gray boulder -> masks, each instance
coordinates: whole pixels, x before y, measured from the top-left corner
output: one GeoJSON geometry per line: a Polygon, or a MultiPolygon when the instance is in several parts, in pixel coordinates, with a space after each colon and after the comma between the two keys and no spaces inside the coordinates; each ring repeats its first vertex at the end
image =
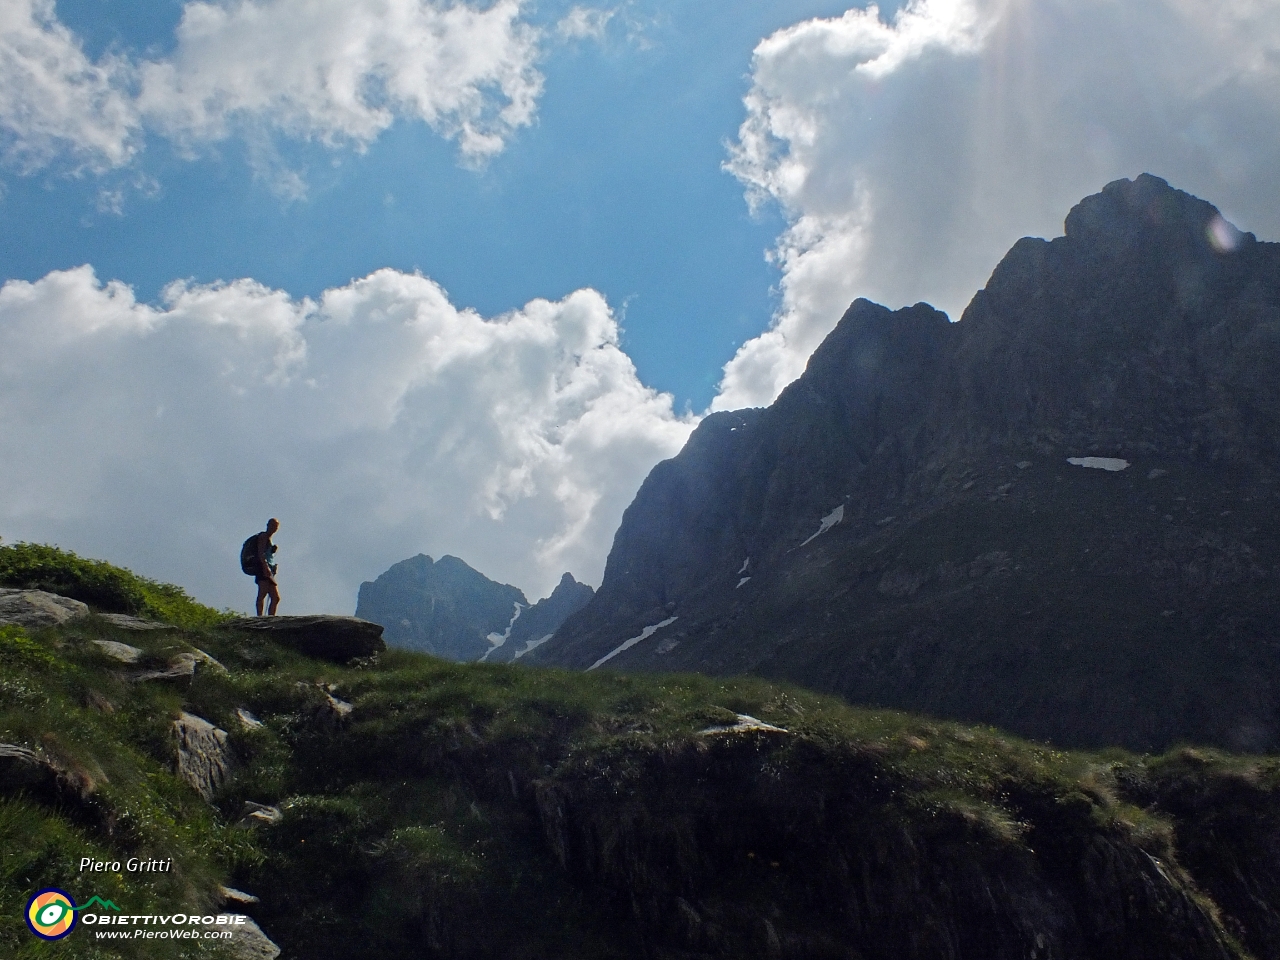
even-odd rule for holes
{"type": "Polygon", "coordinates": [[[203,651],[197,649],[180,653],[171,659],[166,667],[161,669],[145,671],[133,677],[134,681],[165,680],[191,680],[198,669],[227,674],[226,668],[214,658],[203,651]]]}
{"type": "Polygon", "coordinates": [[[89,607],[82,602],[39,590],[7,588],[0,588],[0,625],[16,625],[33,629],[56,626],[62,623],[88,615],[89,607]]]}
{"type": "Polygon", "coordinates": [[[385,650],[386,646],[382,638],[383,629],[381,625],[354,617],[326,615],[239,618],[222,624],[221,629],[251,633],[295,650],[307,656],[337,663],[345,663],[356,658],[371,656],[385,650]]]}
{"type": "MultiPolygon", "coordinates": [[[[273,960],[280,955],[281,949],[271,941],[252,919],[246,917],[244,923],[233,925],[229,954],[235,960],[273,960]]],[[[219,889],[225,907],[231,912],[238,912],[252,905],[260,902],[260,898],[236,889],[223,886],[219,889]]]]}
{"type": "Polygon", "coordinates": [[[343,725],[352,713],[354,708],[352,704],[333,696],[331,693],[325,692],[324,697],[316,707],[313,713],[314,718],[323,726],[331,730],[335,730],[343,725]]]}
{"type": "Polygon", "coordinates": [[[280,948],[270,940],[252,919],[246,919],[244,923],[232,927],[230,954],[236,960],[274,960],[282,954],[280,948]]]}
{"type": "Polygon", "coordinates": [[[107,656],[117,661],[129,664],[136,663],[142,655],[142,650],[131,645],[120,642],[107,640],[93,640],[92,642],[107,656]]]}
{"type": "Polygon", "coordinates": [[[211,801],[218,788],[224,783],[230,774],[231,760],[227,733],[200,717],[184,712],[173,722],[172,731],[177,745],[177,774],[199,792],[207,801],[211,801]]]}
{"type": "Polygon", "coordinates": [[[278,807],[245,800],[242,817],[236,825],[243,828],[249,828],[263,826],[273,826],[283,820],[283,813],[278,807]]]}

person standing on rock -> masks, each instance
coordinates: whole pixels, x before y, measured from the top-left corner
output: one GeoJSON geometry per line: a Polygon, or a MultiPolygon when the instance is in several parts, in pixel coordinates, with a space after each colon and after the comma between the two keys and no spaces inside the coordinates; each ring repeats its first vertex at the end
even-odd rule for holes
{"type": "Polygon", "coordinates": [[[265,530],[257,535],[257,550],[258,572],[255,576],[258,592],[256,600],[256,612],[259,617],[263,615],[264,599],[271,598],[266,615],[271,616],[276,615],[280,599],[276,575],[278,566],[273,562],[277,547],[270,540],[281,524],[276,518],[270,518],[265,530]]]}

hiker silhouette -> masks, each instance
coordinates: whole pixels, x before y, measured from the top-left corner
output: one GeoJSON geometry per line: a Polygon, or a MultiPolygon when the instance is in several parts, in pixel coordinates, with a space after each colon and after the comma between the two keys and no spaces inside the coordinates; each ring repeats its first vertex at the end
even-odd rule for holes
{"type": "Polygon", "coordinates": [[[257,535],[256,557],[259,571],[255,574],[255,582],[258,587],[255,610],[258,616],[263,616],[264,600],[271,599],[267,611],[268,616],[276,615],[280,599],[278,584],[275,576],[279,566],[273,562],[277,547],[271,541],[272,536],[276,533],[280,525],[276,518],[270,518],[265,530],[257,535]]]}

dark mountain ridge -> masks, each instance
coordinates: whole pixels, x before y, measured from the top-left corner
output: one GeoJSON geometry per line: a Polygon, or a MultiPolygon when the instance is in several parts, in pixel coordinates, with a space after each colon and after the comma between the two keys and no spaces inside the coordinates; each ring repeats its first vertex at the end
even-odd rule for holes
{"type": "Polygon", "coordinates": [[[1183,739],[1259,750],[1280,746],[1280,577],[1275,480],[1280,419],[1280,249],[1228,225],[1213,206],[1147,175],[1111,184],[1070,211],[1062,238],[1019,240],[955,324],[925,303],[895,311],[859,299],[772,407],[708,416],[678,456],[655,467],[623,518],[597,596],[530,660],[587,669],[648,627],[665,624],[609,660],[609,668],[763,674],[838,693],[853,701],[989,723],[1067,744],[1155,749],[1183,739]],[[1068,463],[1087,457],[1125,460],[1128,467],[1112,471],[1068,463]]]}

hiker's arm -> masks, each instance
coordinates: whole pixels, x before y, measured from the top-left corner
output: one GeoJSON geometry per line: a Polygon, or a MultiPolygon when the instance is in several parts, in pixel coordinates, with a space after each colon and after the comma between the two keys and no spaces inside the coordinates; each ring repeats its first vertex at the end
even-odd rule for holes
{"type": "Polygon", "coordinates": [[[275,581],[266,558],[266,554],[264,544],[264,537],[260,533],[257,543],[257,555],[260,573],[259,575],[269,582],[275,583],[275,581]]]}

